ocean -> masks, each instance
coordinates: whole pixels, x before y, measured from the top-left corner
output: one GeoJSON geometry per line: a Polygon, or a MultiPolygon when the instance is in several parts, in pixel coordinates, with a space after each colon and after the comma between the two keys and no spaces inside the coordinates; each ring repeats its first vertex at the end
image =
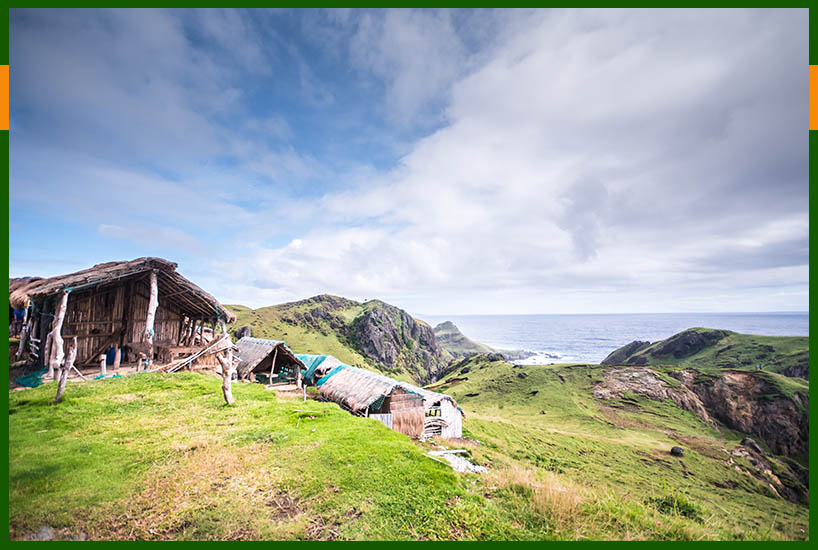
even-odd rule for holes
{"type": "Polygon", "coordinates": [[[647,340],[653,342],[667,338],[687,328],[702,327],[730,330],[741,333],[778,336],[809,336],[809,317],[808,313],[709,313],[556,315],[475,315],[423,316],[419,317],[434,326],[446,320],[452,321],[470,340],[486,344],[496,349],[531,351],[537,355],[518,362],[528,364],[544,364],[564,362],[579,362],[598,363],[614,350],[634,340],[647,340]]]}

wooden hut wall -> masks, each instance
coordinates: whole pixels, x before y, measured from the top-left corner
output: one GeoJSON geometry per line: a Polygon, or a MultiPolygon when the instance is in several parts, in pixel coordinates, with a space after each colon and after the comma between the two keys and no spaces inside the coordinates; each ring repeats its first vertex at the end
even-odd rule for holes
{"type": "MultiPolygon", "coordinates": [[[[77,364],[92,361],[115,343],[122,345],[141,342],[145,330],[150,290],[147,280],[124,280],[117,283],[86,290],[75,291],[70,294],[62,334],[66,341],[76,335],[78,345],[77,364]]],[[[179,341],[184,314],[164,299],[160,288],[159,300],[154,327],[156,344],[176,345],[179,341]]],[[[53,300],[47,299],[39,307],[50,313],[54,307],[53,300]]],[[[46,326],[52,317],[45,315],[46,326]]],[[[128,357],[132,362],[136,357],[128,357]]]]}
{"type": "MultiPolygon", "coordinates": [[[[174,345],[179,341],[180,331],[180,326],[183,315],[178,309],[167,303],[160,287],[159,291],[158,304],[154,326],[154,343],[159,344],[167,344],[174,345]]],[[[141,342],[145,330],[150,296],[149,280],[143,279],[134,282],[130,317],[131,321],[126,335],[125,342],[141,342]]]]}
{"type": "Polygon", "coordinates": [[[95,356],[105,351],[113,340],[117,341],[122,327],[124,288],[120,285],[114,286],[110,285],[102,288],[73,292],[69,296],[67,309],[62,331],[63,340],[67,341],[76,335],[78,348],[77,355],[77,363],[81,364],[90,360],[95,360],[95,356]]]}
{"type": "Polygon", "coordinates": [[[425,408],[422,400],[419,396],[407,392],[399,388],[395,388],[392,393],[388,398],[388,408],[392,415],[392,429],[404,434],[414,439],[420,438],[423,432],[425,416],[425,408]]]}

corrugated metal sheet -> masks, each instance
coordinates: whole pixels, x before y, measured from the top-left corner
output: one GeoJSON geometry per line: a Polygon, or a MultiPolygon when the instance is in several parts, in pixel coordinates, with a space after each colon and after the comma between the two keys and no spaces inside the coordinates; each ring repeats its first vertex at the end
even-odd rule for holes
{"type": "Polygon", "coordinates": [[[370,414],[369,417],[377,420],[381,422],[391,429],[393,424],[392,419],[392,414],[370,414]]]}

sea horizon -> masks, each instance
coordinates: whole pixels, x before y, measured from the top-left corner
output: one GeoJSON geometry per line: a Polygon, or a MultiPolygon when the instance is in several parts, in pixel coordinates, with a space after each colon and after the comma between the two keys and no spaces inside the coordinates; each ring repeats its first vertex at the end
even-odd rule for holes
{"type": "Polygon", "coordinates": [[[572,361],[598,363],[614,350],[634,340],[656,342],[690,328],[699,327],[729,330],[740,333],[771,336],[809,336],[809,312],[787,312],[664,313],[544,314],[502,314],[430,315],[417,317],[435,326],[444,321],[452,321],[467,338],[499,350],[520,350],[534,353],[532,357],[523,361],[527,364],[546,364],[572,361]]]}

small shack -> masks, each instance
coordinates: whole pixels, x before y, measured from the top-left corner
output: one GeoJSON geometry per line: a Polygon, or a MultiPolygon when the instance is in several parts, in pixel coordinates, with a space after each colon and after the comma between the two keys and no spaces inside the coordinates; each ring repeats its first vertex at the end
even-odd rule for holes
{"type": "Polygon", "coordinates": [[[451,396],[424,389],[409,383],[398,381],[378,373],[346,365],[339,365],[315,382],[323,399],[338,403],[353,414],[375,418],[391,428],[416,439],[424,439],[435,436],[447,438],[458,438],[462,436],[462,426],[463,412],[451,396]]]}
{"type": "Polygon", "coordinates": [[[25,327],[20,347],[26,346],[36,366],[49,366],[50,341],[59,342],[59,356],[63,343],[77,337],[76,365],[98,365],[101,355],[107,355],[109,364],[119,367],[121,363],[141,361],[145,364],[177,364],[185,359],[206,361],[211,354],[224,350],[223,337],[216,338],[218,325],[225,335],[226,325],[235,321],[235,316],[224,308],[215,298],[177,272],[177,264],[160,258],[144,257],[133,260],[103,263],[82,271],[44,279],[30,278],[10,279],[10,308],[25,308],[25,327]]]}
{"type": "Polygon", "coordinates": [[[237,343],[239,363],[237,369],[238,378],[244,380],[251,380],[254,375],[256,381],[261,381],[274,385],[287,385],[294,384],[301,387],[302,370],[306,367],[286,345],[285,342],[252,337],[242,337],[237,343]]]}

